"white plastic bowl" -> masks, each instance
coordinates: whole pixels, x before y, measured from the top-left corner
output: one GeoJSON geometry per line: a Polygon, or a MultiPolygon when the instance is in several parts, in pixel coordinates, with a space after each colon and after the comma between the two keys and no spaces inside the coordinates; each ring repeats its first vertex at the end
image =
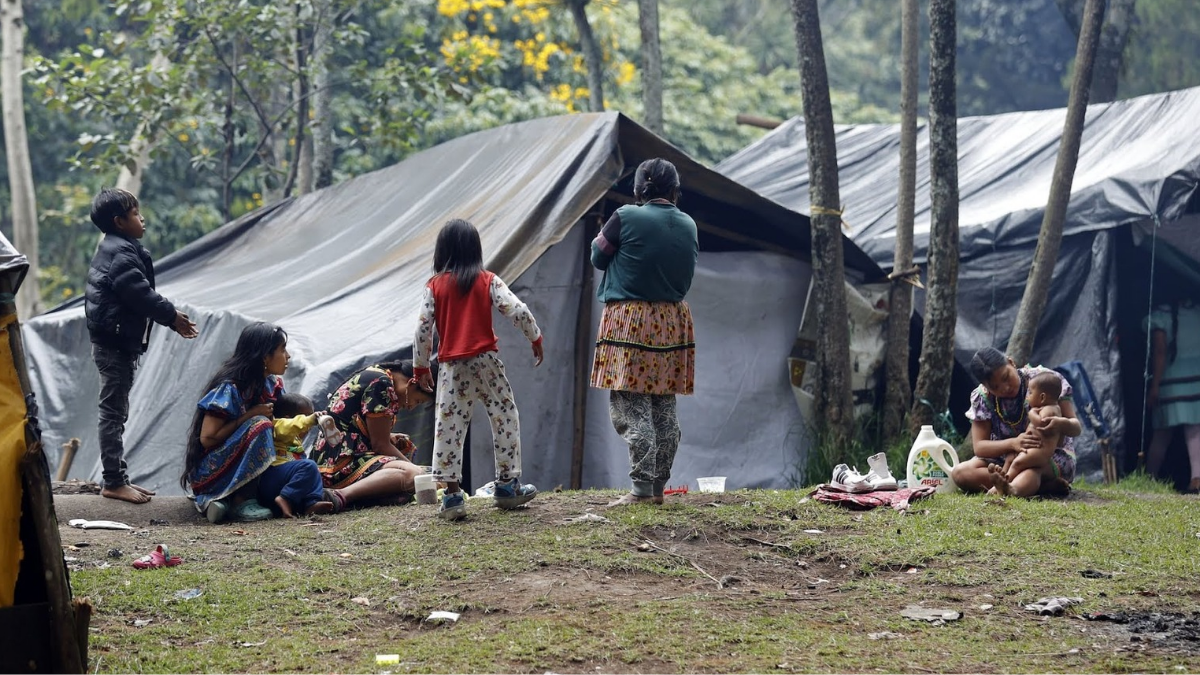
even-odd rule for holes
{"type": "Polygon", "coordinates": [[[700,492],[709,493],[723,493],[725,489],[726,476],[718,476],[716,477],[701,477],[697,478],[700,492]]]}

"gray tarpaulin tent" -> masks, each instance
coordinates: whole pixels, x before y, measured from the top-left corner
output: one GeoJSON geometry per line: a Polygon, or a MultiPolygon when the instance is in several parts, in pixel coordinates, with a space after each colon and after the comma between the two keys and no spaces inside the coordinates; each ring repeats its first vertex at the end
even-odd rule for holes
{"type": "MultiPolygon", "coordinates": [[[[583,486],[626,486],[628,454],[609,425],[606,392],[589,391],[584,407],[576,406],[577,377],[587,378],[599,308],[590,286],[584,293],[591,320],[577,336],[582,285],[589,279],[585,249],[600,220],[631,198],[631,171],[644,159],[663,155],[678,164],[684,185],[681,206],[699,222],[702,253],[690,300],[697,324],[698,372],[696,396],[680,398],[683,441],[674,482],[685,483],[707,474],[728,475],[730,486],[785,486],[801,462],[802,426],[785,363],[796,336],[810,277],[808,219],[700,165],[622,115],[611,113],[557,117],[506,126],[453,140],[382,170],[249,214],[163,259],[157,266],[159,290],[198,321],[201,337],[190,342],[158,329],[137,373],[126,437],[132,478],[144,485],[178,493],[185,435],[201,386],[232,349],[241,327],[254,320],[274,321],[289,331],[292,366],[285,378],[289,388],[321,401],[342,379],[364,364],[410,352],[421,290],[430,273],[435,235],[447,218],[464,217],[479,226],[488,267],[507,280],[533,310],[546,336],[546,362],[535,371],[526,340],[497,314],[496,327],[521,414],[525,476],[544,487],[570,484],[578,414],[586,409],[582,474],[583,486]]],[[[96,440],[97,381],[81,306],[73,303],[30,322],[26,330],[48,448],[77,436],[83,442],[72,476],[96,479],[101,475],[96,440]]],[[[476,484],[491,475],[489,434],[481,408],[475,417],[472,466],[476,484]]],[[[878,267],[847,238],[845,263],[853,275],[879,275],[878,267]]]]}
{"type": "MultiPolygon", "coordinates": [[[[1197,185],[1200,179],[1200,88],[1090,106],[1051,295],[1039,330],[1033,361],[1053,365],[1078,359],[1085,365],[1118,444],[1127,430],[1126,447],[1136,451],[1142,416],[1141,375],[1145,360],[1145,337],[1140,326],[1148,307],[1150,250],[1153,246],[1164,283],[1182,279],[1197,265],[1196,239],[1197,185]],[[1145,236],[1160,222],[1159,237],[1145,236]]],[[[1062,109],[960,119],[958,124],[961,250],[956,357],[964,364],[974,350],[987,345],[1005,346],[1021,299],[1048,195],[1065,116],[1062,109]]],[[[892,266],[899,157],[898,125],[856,125],[837,128],[840,189],[851,237],[884,268],[892,266]]],[[[718,165],[717,170],[790,208],[806,213],[810,205],[804,121],[797,117],[718,165]]],[[[917,261],[924,264],[930,220],[928,133],[919,132],[915,249],[917,261]]],[[[1085,471],[1100,466],[1090,438],[1080,452],[1085,471]]],[[[965,394],[959,392],[951,408],[957,416],[966,408],[965,394]]]]}

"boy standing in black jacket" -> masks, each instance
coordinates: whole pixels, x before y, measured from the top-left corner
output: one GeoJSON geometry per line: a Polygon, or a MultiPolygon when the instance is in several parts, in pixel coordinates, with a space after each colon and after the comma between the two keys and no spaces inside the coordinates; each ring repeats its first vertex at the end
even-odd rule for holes
{"type": "Polygon", "coordinates": [[[104,234],[89,269],[85,297],[85,312],[95,360],[100,376],[99,419],[99,438],[103,475],[102,496],[139,504],[148,502],[153,492],[129,482],[124,454],[123,435],[129,409],[129,395],[140,355],[146,351],[152,326],[155,322],[169,327],[188,340],[197,336],[196,324],[155,291],[153,264],[149,253],[138,241],[145,233],[144,219],[140,216],[138,199],[128,191],[105,188],[95,197],[91,210],[91,220],[104,234]]]}

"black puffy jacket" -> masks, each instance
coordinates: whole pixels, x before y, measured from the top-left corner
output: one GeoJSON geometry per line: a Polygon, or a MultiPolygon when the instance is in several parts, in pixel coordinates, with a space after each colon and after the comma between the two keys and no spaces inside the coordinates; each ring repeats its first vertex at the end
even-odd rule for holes
{"type": "Polygon", "coordinates": [[[85,297],[85,312],[92,343],[120,349],[132,354],[144,353],[148,344],[152,321],[169,326],[173,324],[177,313],[174,306],[155,291],[153,263],[149,252],[135,240],[120,234],[105,234],[92,260],[88,274],[85,297]]]}

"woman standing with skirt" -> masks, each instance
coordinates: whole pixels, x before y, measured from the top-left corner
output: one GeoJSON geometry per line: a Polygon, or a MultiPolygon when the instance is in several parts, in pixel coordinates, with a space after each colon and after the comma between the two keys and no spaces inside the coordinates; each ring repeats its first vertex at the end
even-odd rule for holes
{"type": "Polygon", "coordinates": [[[694,333],[690,310],[684,299],[692,283],[698,252],[697,228],[693,219],[676,207],[681,188],[675,166],[667,160],[656,158],[642,163],[635,173],[634,192],[639,204],[624,206],[615,211],[592,244],[592,265],[605,273],[597,295],[605,306],[600,323],[590,385],[610,391],[610,415],[616,431],[629,445],[632,491],[611,503],[610,507],[646,502],[661,504],[681,436],[676,411],[676,395],[691,395],[694,387],[694,333]]]}

